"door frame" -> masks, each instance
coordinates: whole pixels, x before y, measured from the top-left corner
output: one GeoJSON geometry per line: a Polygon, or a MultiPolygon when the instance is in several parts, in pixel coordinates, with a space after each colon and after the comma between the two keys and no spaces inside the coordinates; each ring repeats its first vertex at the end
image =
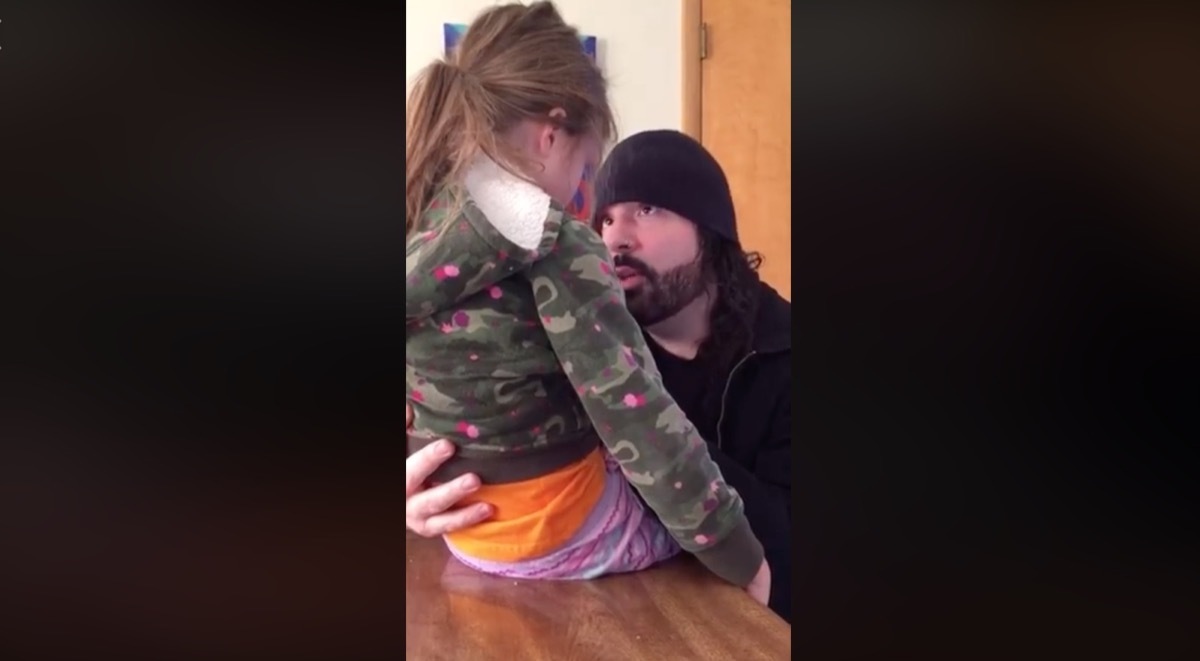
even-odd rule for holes
{"type": "Polygon", "coordinates": [[[682,116],[681,120],[682,132],[702,143],[702,60],[701,56],[702,22],[702,0],[680,0],[682,20],[681,42],[682,48],[681,69],[682,91],[682,116]]]}

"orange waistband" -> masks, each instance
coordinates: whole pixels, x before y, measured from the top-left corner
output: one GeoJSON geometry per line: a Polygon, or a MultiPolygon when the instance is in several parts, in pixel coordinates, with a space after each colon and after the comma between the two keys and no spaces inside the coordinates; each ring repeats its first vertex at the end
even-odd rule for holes
{"type": "Polygon", "coordinates": [[[494,507],[494,516],[486,522],[456,533],[449,533],[445,536],[458,550],[468,556],[492,562],[513,562],[540,557],[562,546],[579,530],[603,494],[606,472],[602,450],[596,449],[583,459],[548,475],[520,482],[482,486],[476,493],[460,504],[467,505],[478,502],[488,503],[494,507]]]}

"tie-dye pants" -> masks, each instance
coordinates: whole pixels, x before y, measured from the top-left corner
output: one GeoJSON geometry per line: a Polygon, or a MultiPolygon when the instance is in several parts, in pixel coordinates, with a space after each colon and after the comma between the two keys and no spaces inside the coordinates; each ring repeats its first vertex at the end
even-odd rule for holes
{"type": "Polygon", "coordinates": [[[615,460],[606,454],[606,481],[603,495],[579,531],[560,549],[540,558],[513,563],[485,561],[465,556],[447,540],[450,552],[464,565],[485,573],[510,578],[552,580],[587,580],[610,574],[638,571],[675,556],[682,550],[662,525],[645,507],[625,478],[615,460]]]}

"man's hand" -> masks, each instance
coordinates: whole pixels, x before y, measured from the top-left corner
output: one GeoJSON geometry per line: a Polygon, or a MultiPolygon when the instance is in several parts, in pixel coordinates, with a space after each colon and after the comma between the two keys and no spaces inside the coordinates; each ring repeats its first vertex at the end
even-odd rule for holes
{"type": "MultiPolygon", "coordinates": [[[[470,494],[478,490],[480,483],[477,476],[468,474],[426,490],[425,483],[434,472],[453,455],[455,449],[453,443],[443,440],[425,447],[406,459],[405,491],[406,495],[406,527],[422,537],[435,537],[469,527],[485,520],[492,515],[492,507],[485,503],[477,503],[464,508],[452,509],[454,505],[470,494]]],[[[412,422],[412,409],[406,403],[406,433],[412,422]]]]}
{"type": "Polygon", "coordinates": [[[771,587],[771,574],[768,564],[765,559],[761,565],[759,571],[746,588],[751,597],[764,606],[768,605],[771,587]]]}

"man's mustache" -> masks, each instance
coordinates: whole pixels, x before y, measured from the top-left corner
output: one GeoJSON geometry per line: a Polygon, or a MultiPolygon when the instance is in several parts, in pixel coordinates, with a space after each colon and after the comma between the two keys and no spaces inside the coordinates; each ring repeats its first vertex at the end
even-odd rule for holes
{"type": "Polygon", "coordinates": [[[636,258],[627,255],[619,254],[614,257],[614,266],[618,268],[624,267],[631,269],[641,276],[649,278],[655,272],[647,264],[636,258]]]}

